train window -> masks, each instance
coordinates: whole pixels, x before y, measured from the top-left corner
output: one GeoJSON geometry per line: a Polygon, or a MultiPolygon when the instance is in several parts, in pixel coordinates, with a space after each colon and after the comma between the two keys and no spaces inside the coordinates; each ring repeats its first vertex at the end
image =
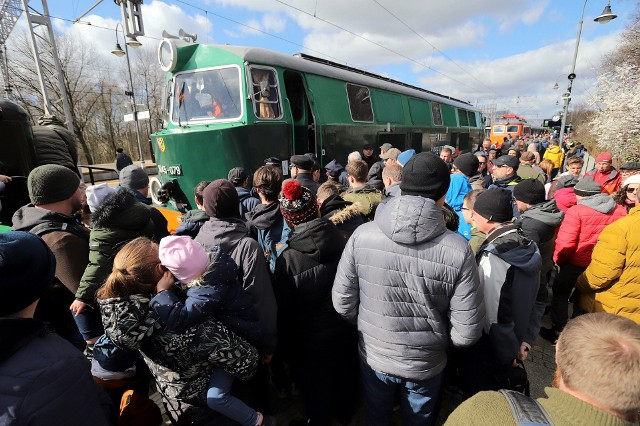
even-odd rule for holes
{"type": "Polygon", "coordinates": [[[240,72],[237,66],[184,72],[176,75],[173,88],[172,121],[179,123],[195,123],[216,120],[236,120],[242,116],[242,107],[240,85],[240,72]]]}
{"type": "Polygon", "coordinates": [[[433,124],[436,125],[442,126],[443,124],[442,116],[441,112],[440,105],[439,103],[433,102],[432,104],[432,108],[433,124]]]}
{"type": "Polygon", "coordinates": [[[373,114],[370,91],[367,87],[353,84],[347,82],[346,87],[352,120],[355,122],[373,122],[373,114]]]}
{"type": "Polygon", "coordinates": [[[467,113],[467,111],[462,109],[458,109],[458,115],[459,125],[462,127],[468,127],[469,125],[469,121],[467,113]]]}
{"type": "Polygon", "coordinates": [[[519,126],[515,125],[516,126],[510,125],[512,126],[507,126],[507,133],[519,133],[519,126]]]}
{"type": "Polygon", "coordinates": [[[495,134],[501,133],[499,134],[505,133],[505,126],[501,125],[495,125],[493,128],[493,133],[497,133],[495,134]]]}
{"type": "Polygon", "coordinates": [[[250,72],[251,76],[252,94],[252,98],[255,116],[261,119],[278,119],[282,117],[282,110],[280,104],[280,99],[277,75],[274,69],[268,68],[251,67],[250,72]]]}
{"type": "Polygon", "coordinates": [[[409,98],[409,108],[413,124],[418,125],[430,125],[428,109],[428,105],[427,102],[417,99],[409,98]]]}

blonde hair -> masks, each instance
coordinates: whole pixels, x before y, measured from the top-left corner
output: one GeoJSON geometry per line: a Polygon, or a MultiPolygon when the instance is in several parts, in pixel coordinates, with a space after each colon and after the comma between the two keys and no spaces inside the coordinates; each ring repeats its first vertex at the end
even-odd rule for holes
{"type": "Polygon", "coordinates": [[[402,181],[402,165],[395,163],[384,167],[382,173],[382,179],[388,178],[392,178],[390,179],[395,183],[402,181]]]}
{"type": "Polygon", "coordinates": [[[317,191],[316,198],[322,202],[323,202],[330,197],[339,194],[340,190],[337,183],[332,181],[328,181],[319,186],[317,191]]]}
{"type": "Polygon", "coordinates": [[[594,313],[580,316],[570,321],[564,329],[557,342],[556,354],[557,366],[564,385],[589,397],[600,405],[623,415],[633,417],[637,412],[640,402],[640,381],[637,376],[640,371],[640,326],[629,319],[607,313],[594,313]]]}
{"type": "Polygon", "coordinates": [[[550,177],[552,171],[554,167],[554,163],[547,159],[546,159],[542,161],[537,165],[543,170],[543,171],[547,177],[550,177]]]}
{"type": "Polygon", "coordinates": [[[112,271],[105,282],[98,291],[96,295],[98,300],[119,297],[125,298],[135,294],[145,294],[154,292],[157,282],[161,276],[157,267],[160,263],[158,256],[158,244],[145,237],[139,237],[126,244],[115,256],[113,263],[112,271]]]}

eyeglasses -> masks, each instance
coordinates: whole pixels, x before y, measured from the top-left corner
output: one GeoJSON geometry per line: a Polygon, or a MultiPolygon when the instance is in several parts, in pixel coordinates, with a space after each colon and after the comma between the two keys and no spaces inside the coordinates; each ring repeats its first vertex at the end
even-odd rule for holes
{"type": "Polygon", "coordinates": [[[482,166],[486,165],[486,162],[479,162],[479,165],[482,166]]]}
{"type": "Polygon", "coordinates": [[[637,193],[639,188],[627,188],[626,191],[626,193],[632,193],[636,192],[637,193]]]}

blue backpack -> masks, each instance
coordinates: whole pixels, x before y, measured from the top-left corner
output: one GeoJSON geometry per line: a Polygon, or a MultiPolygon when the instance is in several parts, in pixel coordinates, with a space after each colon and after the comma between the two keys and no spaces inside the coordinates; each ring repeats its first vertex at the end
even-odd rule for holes
{"type": "Polygon", "coordinates": [[[282,216],[278,221],[273,224],[269,229],[258,229],[258,242],[263,250],[267,263],[272,274],[274,273],[275,269],[276,260],[288,246],[288,238],[291,230],[282,216]]]}

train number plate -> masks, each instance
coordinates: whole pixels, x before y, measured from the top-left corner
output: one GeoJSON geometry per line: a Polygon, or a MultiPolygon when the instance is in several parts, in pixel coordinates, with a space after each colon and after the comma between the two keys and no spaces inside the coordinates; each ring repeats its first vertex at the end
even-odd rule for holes
{"type": "Polygon", "coordinates": [[[182,176],[183,174],[181,165],[172,165],[168,166],[164,165],[159,165],[158,168],[159,173],[162,174],[172,176],[182,176]]]}

